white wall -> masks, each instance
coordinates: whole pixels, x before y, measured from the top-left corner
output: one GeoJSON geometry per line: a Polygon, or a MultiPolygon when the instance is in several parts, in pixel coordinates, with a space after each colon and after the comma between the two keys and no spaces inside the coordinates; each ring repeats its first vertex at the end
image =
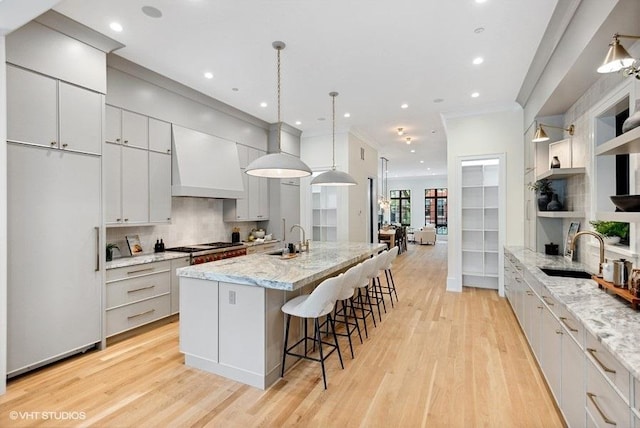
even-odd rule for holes
{"type": "MultiPolygon", "coordinates": [[[[357,181],[358,185],[348,187],[348,226],[349,231],[348,240],[354,242],[368,242],[369,237],[368,230],[369,202],[367,198],[368,192],[368,179],[372,178],[374,182],[374,190],[377,189],[377,168],[378,154],[376,150],[372,147],[363,139],[352,133],[349,133],[348,138],[349,142],[348,147],[348,173],[357,181]],[[361,148],[364,154],[364,159],[361,158],[361,148]]],[[[377,229],[377,211],[373,213],[373,221],[377,229]]],[[[377,194],[374,194],[372,199],[377,200],[377,194]]]]}
{"type": "Polygon", "coordinates": [[[0,331],[0,395],[6,393],[6,360],[7,332],[6,328],[7,322],[7,232],[6,228],[7,198],[7,162],[6,153],[7,149],[6,142],[7,135],[6,122],[7,118],[6,101],[6,79],[5,54],[5,38],[0,36],[0,77],[0,256],[0,326],[4,326],[0,331]]]}
{"type": "Polygon", "coordinates": [[[438,175],[440,176],[430,176],[406,178],[388,178],[388,187],[389,191],[396,190],[411,190],[411,227],[416,228],[423,227],[425,223],[424,204],[424,199],[425,189],[438,188],[447,188],[448,184],[448,180],[447,176],[438,175]]]}
{"type": "Polygon", "coordinates": [[[467,116],[444,117],[448,143],[449,197],[449,221],[448,268],[447,289],[453,291],[461,291],[461,280],[457,262],[461,258],[460,239],[460,217],[459,212],[460,184],[456,173],[458,167],[457,162],[460,156],[496,154],[505,153],[506,181],[500,185],[505,185],[507,206],[503,208],[502,214],[506,219],[506,232],[503,237],[504,245],[523,245],[524,193],[523,187],[524,161],[523,111],[515,102],[513,107],[506,110],[467,116]]]}

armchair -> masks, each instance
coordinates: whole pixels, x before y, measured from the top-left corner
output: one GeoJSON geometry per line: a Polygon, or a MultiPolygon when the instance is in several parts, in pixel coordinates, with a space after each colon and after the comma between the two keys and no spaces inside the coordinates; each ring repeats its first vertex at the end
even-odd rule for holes
{"type": "Polygon", "coordinates": [[[414,238],[416,243],[422,244],[426,244],[430,243],[435,244],[436,242],[436,231],[435,226],[431,225],[427,225],[419,230],[414,232],[414,238]]]}

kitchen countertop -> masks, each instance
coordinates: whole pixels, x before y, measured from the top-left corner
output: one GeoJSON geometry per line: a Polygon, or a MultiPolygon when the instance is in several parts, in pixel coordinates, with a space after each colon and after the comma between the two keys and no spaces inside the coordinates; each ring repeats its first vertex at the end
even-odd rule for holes
{"type": "Polygon", "coordinates": [[[302,253],[292,259],[283,259],[279,256],[264,254],[255,254],[185,267],[177,270],[178,276],[214,281],[218,281],[290,291],[295,290],[358,262],[386,248],[386,244],[372,244],[348,242],[314,242],[310,246],[310,251],[302,253]]]}
{"type": "Polygon", "coordinates": [[[579,279],[547,276],[538,267],[544,267],[564,269],[587,270],[581,263],[568,261],[561,256],[549,256],[531,251],[522,247],[505,247],[505,249],[516,257],[534,278],[561,304],[579,321],[584,325],[588,332],[594,335],[604,347],[612,353],[631,373],[635,378],[640,379],[640,312],[632,309],[629,304],[598,288],[597,283],[590,279],[579,279]]]}
{"type": "Polygon", "coordinates": [[[145,253],[135,256],[118,258],[108,262],[106,262],[106,270],[117,268],[133,266],[137,265],[176,259],[190,256],[186,253],[166,251],[167,252],[155,253],[145,253]]]}

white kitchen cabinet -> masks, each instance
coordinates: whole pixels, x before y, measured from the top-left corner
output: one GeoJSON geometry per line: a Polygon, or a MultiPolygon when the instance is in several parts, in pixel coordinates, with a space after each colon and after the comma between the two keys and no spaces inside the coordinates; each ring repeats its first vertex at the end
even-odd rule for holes
{"type": "Polygon", "coordinates": [[[136,147],[145,149],[149,149],[148,134],[148,117],[143,115],[125,110],[122,110],[122,144],[132,147],[136,147]]]}
{"type": "Polygon", "coordinates": [[[121,144],[122,122],[121,109],[119,108],[107,105],[105,107],[105,140],[110,143],[121,144]]]}
{"type": "Polygon", "coordinates": [[[103,155],[102,159],[104,171],[105,189],[105,224],[117,224],[122,223],[122,172],[121,153],[122,149],[119,144],[105,143],[103,147],[103,155]]]}
{"type": "Polygon", "coordinates": [[[171,123],[148,117],[148,142],[149,150],[167,154],[171,154],[171,123]]]}
{"type": "Polygon", "coordinates": [[[105,171],[105,191],[106,215],[105,224],[110,225],[144,224],[149,222],[149,164],[148,151],[111,143],[104,143],[104,156],[103,163],[105,171]]]}
{"type": "Polygon", "coordinates": [[[245,197],[237,199],[228,199],[224,201],[224,210],[223,215],[224,221],[264,221],[269,219],[269,178],[256,177],[246,174],[244,169],[252,161],[265,154],[265,152],[252,148],[243,145],[237,144],[240,165],[245,197]]]}
{"type": "Polygon", "coordinates": [[[565,326],[565,333],[562,337],[562,346],[561,357],[562,361],[561,374],[561,408],[566,421],[570,428],[578,428],[585,425],[585,400],[586,396],[584,366],[585,359],[583,351],[570,334],[566,334],[566,324],[565,326]]]}
{"type": "Polygon", "coordinates": [[[586,407],[588,414],[593,420],[596,426],[600,428],[615,426],[622,427],[631,426],[631,411],[628,405],[624,400],[605,378],[595,364],[591,359],[587,359],[585,363],[587,367],[586,398],[586,407]]]}
{"type": "Polygon", "coordinates": [[[101,94],[26,70],[7,65],[7,137],[9,141],[28,143],[48,147],[94,154],[100,154],[102,135],[102,112],[103,98],[101,94]]]}
{"type": "Polygon", "coordinates": [[[102,339],[101,325],[102,277],[100,260],[104,257],[100,240],[101,210],[101,173],[99,156],[10,143],[7,147],[7,203],[7,239],[11,244],[11,251],[7,253],[8,318],[7,372],[11,375],[33,368],[72,353],[92,347],[102,339]]]}
{"type": "Polygon", "coordinates": [[[149,174],[148,151],[132,147],[122,146],[122,219],[125,224],[148,223],[149,219],[149,174]]]}
{"type": "Polygon", "coordinates": [[[541,341],[541,334],[542,312],[544,307],[539,297],[526,285],[523,296],[524,302],[525,333],[529,341],[531,349],[538,360],[540,359],[541,341]]]}
{"type": "Polygon", "coordinates": [[[170,315],[171,299],[171,261],[166,261],[125,267],[108,270],[106,280],[106,335],[111,336],[140,326],[170,315]]]}
{"type": "Polygon", "coordinates": [[[149,222],[153,223],[160,222],[167,222],[171,220],[171,209],[172,205],[171,192],[171,155],[166,153],[148,151],[149,171],[149,222]]]}
{"type": "Polygon", "coordinates": [[[170,311],[172,315],[179,312],[180,293],[179,290],[179,277],[176,273],[176,270],[180,268],[190,266],[190,257],[181,257],[183,258],[171,260],[171,309],[170,311]]]}
{"type": "Polygon", "coordinates": [[[549,386],[557,402],[561,404],[561,377],[562,361],[561,356],[563,331],[558,321],[553,315],[550,309],[543,306],[541,320],[541,340],[539,358],[540,365],[547,380],[549,386]]]}

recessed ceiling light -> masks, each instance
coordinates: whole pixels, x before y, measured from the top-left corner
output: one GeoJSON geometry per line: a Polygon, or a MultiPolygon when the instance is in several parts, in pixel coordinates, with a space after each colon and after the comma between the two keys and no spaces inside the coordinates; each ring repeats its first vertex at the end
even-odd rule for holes
{"type": "Polygon", "coordinates": [[[440,103],[444,101],[445,100],[441,98],[437,98],[432,101],[435,103],[440,103]]]}
{"type": "Polygon", "coordinates": [[[402,104],[401,107],[402,109],[406,109],[408,108],[408,104],[406,103],[402,104]]]}
{"type": "Polygon", "coordinates": [[[476,27],[478,28],[474,29],[474,33],[479,34],[485,31],[485,28],[483,27],[476,27]]]}
{"type": "Polygon", "coordinates": [[[122,32],[123,30],[123,29],[122,25],[117,22],[113,22],[109,25],[112,30],[116,32],[122,32]]]}
{"type": "Polygon", "coordinates": [[[473,61],[472,61],[474,65],[478,65],[483,63],[484,61],[485,60],[481,57],[478,57],[474,58],[473,61]]]}
{"type": "Polygon", "coordinates": [[[344,117],[347,118],[351,117],[350,116],[350,113],[346,112],[345,114],[344,112],[344,117]]]}
{"type": "Polygon", "coordinates": [[[416,151],[417,150],[413,149],[409,151],[412,153],[415,153],[416,151]]]}
{"type": "Polygon", "coordinates": [[[423,164],[424,162],[424,160],[420,160],[420,163],[423,164]]]}
{"type": "Polygon", "coordinates": [[[428,171],[432,169],[430,168],[429,166],[427,169],[428,171]]]}
{"type": "Polygon", "coordinates": [[[259,106],[264,108],[268,106],[269,105],[265,102],[261,102],[260,104],[261,105],[259,106]]]}
{"type": "Polygon", "coordinates": [[[205,72],[204,75],[204,77],[208,79],[212,79],[214,77],[213,73],[209,72],[205,72]]]}
{"type": "Polygon", "coordinates": [[[471,97],[475,98],[479,97],[480,94],[477,92],[473,92],[471,95],[471,97]]]}
{"type": "Polygon", "coordinates": [[[481,4],[486,2],[488,0],[475,0],[475,2],[481,4]]]}
{"type": "Polygon", "coordinates": [[[235,87],[231,89],[233,90],[232,91],[236,92],[240,90],[239,89],[235,87]]]}
{"type": "Polygon", "coordinates": [[[300,121],[296,121],[295,123],[296,125],[300,125],[303,123],[300,121]]]}
{"type": "Polygon", "coordinates": [[[158,18],[162,17],[162,12],[158,9],[154,7],[150,6],[143,6],[142,9],[141,9],[143,13],[149,17],[154,18],[158,18]]]}

